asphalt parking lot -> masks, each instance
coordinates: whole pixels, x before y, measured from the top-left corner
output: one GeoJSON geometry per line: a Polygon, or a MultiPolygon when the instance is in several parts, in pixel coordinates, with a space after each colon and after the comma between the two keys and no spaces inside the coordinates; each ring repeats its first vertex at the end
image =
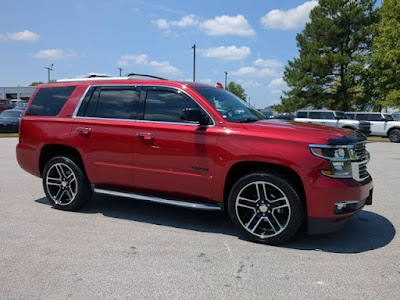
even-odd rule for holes
{"type": "Polygon", "coordinates": [[[46,202],[40,179],[32,176],[20,169],[15,158],[16,138],[1,138],[0,143],[0,197],[1,201],[0,218],[0,299],[400,299],[400,240],[397,233],[400,229],[400,144],[386,143],[370,143],[367,147],[373,157],[368,168],[375,181],[374,203],[348,222],[341,231],[321,236],[308,236],[302,233],[289,243],[278,247],[274,247],[252,243],[238,238],[230,222],[223,213],[196,211],[125,199],[96,195],[83,211],[75,213],[55,210],[46,202]]]}

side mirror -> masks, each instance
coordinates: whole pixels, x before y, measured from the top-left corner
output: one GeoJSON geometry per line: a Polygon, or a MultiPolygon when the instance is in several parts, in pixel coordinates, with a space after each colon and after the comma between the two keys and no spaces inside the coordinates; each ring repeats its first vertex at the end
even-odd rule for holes
{"type": "Polygon", "coordinates": [[[185,108],[187,109],[183,109],[181,113],[181,118],[182,120],[192,122],[199,123],[199,125],[209,125],[210,123],[210,118],[203,113],[200,109],[192,108],[185,108]]]}

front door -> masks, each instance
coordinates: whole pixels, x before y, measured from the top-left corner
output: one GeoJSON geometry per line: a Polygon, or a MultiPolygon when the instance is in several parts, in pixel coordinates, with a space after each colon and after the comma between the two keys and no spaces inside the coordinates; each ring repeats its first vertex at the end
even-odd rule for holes
{"type": "Polygon", "coordinates": [[[137,189],[153,192],[166,192],[173,195],[184,196],[206,199],[212,199],[213,179],[215,166],[216,148],[218,133],[218,128],[212,123],[208,126],[201,126],[197,124],[183,121],[181,115],[183,109],[201,108],[193,99],[180,90],[169,88],[149,87],[146,96],[144,92],[142,106],[142,113],[139,117],[135,127],[134,138],[134,184],[137,189]]]}

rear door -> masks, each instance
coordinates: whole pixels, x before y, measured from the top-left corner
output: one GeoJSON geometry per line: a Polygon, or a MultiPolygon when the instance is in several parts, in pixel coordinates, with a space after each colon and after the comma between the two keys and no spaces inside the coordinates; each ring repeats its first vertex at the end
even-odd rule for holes
{"type": "Polygon", "coordinates": [[[135,149],[134,160],[134,182],[137,189],[153,192],[166,192],[173,195],[207,199],[212,199],[213,179],[215,165],[218,130],[213,121],[207,126],[200,126],[195,123],[183,121],[181,115],[183,109],[200,109],[206,114],[205,110],[194,100],[184,92],[175,88],[155,87],[148,87],[147,93],[143,87],[141,98],[140,110],[134,135],[134,145],[135,149]]]}
{"type": "Polygon", "coordinates": [[[79,150],[84,161],[86,172],[90,181],[95,184],[124,187],[128,188],[132,187],[133,181],[132,157],[133,149],[133,129],[137,112],[139,89],[133,86],[98,86],[94,87],[90,87],[75,114],[74,123],[72,130],[71,139],[73,146],[79,150]]]}

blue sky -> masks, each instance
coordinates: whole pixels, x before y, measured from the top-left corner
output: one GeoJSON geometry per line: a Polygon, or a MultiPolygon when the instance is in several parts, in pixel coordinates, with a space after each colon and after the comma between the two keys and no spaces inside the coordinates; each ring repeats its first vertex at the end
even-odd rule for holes
{"type": "Polygon", "coordinates": [[[192,80],[193,44],[197,46],[196,81],[212,84],[218,81],[224,84],[225,76],[224,71],[228,72],[228,81],[241,83],[254,106],[261,108],[280,102],[279,98],[285,86],[282,80],[282,71],[288,60],[298,55],[295,38],[296,34],[302,30],[312,8],[317,5],[317,1],[280,0],[221,1],[147,1],[143,0],[83,1],[21,1],[2,1],[0,33],[0,86],[25,86],[34,81],[47,81],[47,71],[43,68],[54,63],[52,79],[77,77],[94,72],[112,75],[119,75],[118,67],[123,68],[123,74],[130,72],[152,74],[176,80],[192,80]]]}

